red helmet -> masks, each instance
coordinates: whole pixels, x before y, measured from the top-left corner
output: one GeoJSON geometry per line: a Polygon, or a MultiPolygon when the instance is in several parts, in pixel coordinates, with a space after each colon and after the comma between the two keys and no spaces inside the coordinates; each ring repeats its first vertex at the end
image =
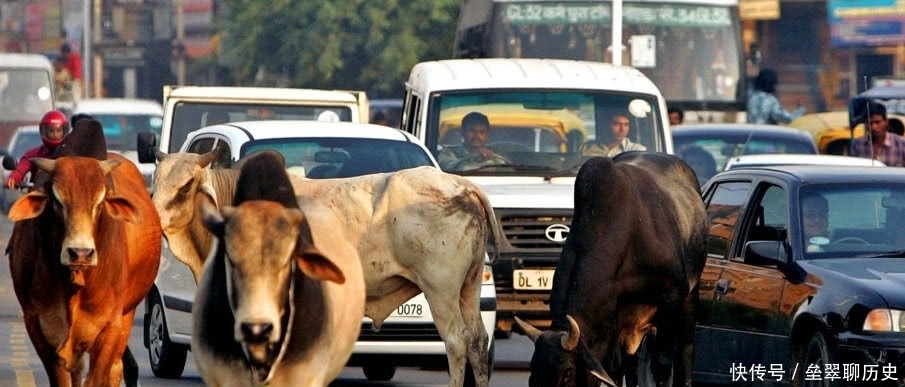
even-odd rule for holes
{"type": "Polygon", "coordinates": [[[53,110],[46,113],[42,118],[39,126],[39,130],[41,135],[42,141],[45,145],[52,147],[58,146],[62,142],[62,138],[55,140],[47,137],[47,132],[51,126],[62,126],[64,136],[69,133],[69,124],[65,114],[57,110],[53,110]]]}

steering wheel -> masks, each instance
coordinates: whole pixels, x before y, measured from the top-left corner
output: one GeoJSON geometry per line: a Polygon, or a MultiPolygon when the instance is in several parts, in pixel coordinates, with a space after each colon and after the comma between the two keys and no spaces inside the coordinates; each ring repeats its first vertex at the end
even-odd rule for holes
{"type": "Polygon", "coordinates": [[[864,244],[866,245],[871,243],[859,237],[844,237],[837,240],[831,242],[831,244],[864,244]]]}
{"type": "Polygon", "coordinates": [[[502,165],[512,163],[505,157],[498,153],[494,152],[493,156],[488,160],[480,160],[483,156],[479,153],[473,154],[458,160],[449,165],[448,170],[457,171],[462,171],[480,168],[485,166],[502,165]]]}
{"type": "Polygon", "coordinates": [[[507,152],[533,152],[533,149],[526,145],[522,143],[514,141],[499,141],[488,144],[488,148],[492,149],[495,153],[500,152],[506,153],[507,152]]]}

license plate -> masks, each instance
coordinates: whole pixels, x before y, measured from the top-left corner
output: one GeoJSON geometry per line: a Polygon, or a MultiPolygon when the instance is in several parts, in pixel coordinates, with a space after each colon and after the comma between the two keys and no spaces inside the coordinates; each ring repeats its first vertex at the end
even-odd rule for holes
{"type": "Polygon", "coordinates": [[[549,270],[535,269],[533,270],[514,270],[513,275],[513,288],[519,290],[552,290],[552,281],[554,273],[554,270],[549,270]]]}
{"type": "Polygon", "coordinates": [[[394,317],[413,318],[418,318],[422,317],[425,313],[428,306],[425,304],[414,302],[409,302],[399,305],[390,315],[394,317]]]}

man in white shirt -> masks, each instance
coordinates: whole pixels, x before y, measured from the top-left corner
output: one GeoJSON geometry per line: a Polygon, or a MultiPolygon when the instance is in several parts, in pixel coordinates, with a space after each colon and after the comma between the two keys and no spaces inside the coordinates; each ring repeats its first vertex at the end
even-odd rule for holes
{"type": "Polygon", "coordinates": [[[646,151],[646,146],[632,142],[628,139],[628,135],[630,128],[630,121],[627,115],[618,113],[613,116],[611,123],[612,138],[610,142],[606,143],[598,142],[592,142],[586,143],[581,147],[581,156],[598,156],[613,157],[625,151],[646,151]]]}

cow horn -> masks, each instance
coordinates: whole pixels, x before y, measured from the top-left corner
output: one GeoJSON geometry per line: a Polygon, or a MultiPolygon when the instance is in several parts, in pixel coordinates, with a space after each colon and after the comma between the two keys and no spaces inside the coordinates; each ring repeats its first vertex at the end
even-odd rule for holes
{"type": "Polygon", "coordinates": [[[155,147],[154,150],[155,157],[158,162],[160,162],[164,160],[166,158],[167,154],[159,150],[160,149],[155,147]]]}
{"type": "Polygon", "coordinates": [[[202,154],[198,164],[202,167],[206,167],[216,160],[218,156],[220,147],[217,147],[209,152],[202,154]]]}
{"type": "Polygon", "coordinates": [[[515,322],[521,329],[524,334],[529,337],[532,341],[536,341],[539,336],[543,333],[538,329],[516,317],[513,318],[515,322]]]}
{"type": "Polygon", "coordinates": [[[571,351],[577,347],[580,336],[580,329],[576,321],[570,316],[566,315],[568,321],[570,326],[570,331],[568,335],[562,337],[562,346],[564,350],[571,351]]]}

